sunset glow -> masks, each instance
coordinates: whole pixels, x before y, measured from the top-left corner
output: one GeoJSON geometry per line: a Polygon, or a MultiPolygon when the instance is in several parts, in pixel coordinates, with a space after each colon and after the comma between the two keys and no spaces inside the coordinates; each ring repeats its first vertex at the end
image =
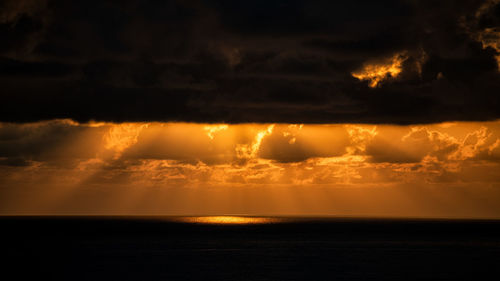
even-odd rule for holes
{"type": "Polygon", "coordinates": [[[500,0],[420,1],[309,1],[254,1],[202,0],[128,1],[0,0],[0,220],[4,276],[16,276],[16,280],[35,280],[47,275],[50,280],[243,280],[488,280],[497,275],[500,252],[500,0]]]}
{"type": "MultiPolygon", "coordinates": [[[[0,127],[2,168],[0,178],[3,187],[0,211],[5,214],[54,213],[163,213],[170,214],[201,213],[237,213],[255,215],[280,214],[321,214],[344,215],[369,214],[388,216],[406,215],[423,216],[441,215],[500,216],[496,198],[500,198],[500,122],[459,122],[425,125],[403,126],[348,124],[314,125],[300,124],[243,124],[139,123],[100,123],[80,124],[66,119],[25,124],[2,123],[0,127]],[[11,150],[12,142],[7,136],[17,135],[16,145],[37,148],[28,152],[11,150]],[[485,196],[489,199],[479,205],[475,202],[485,196]]],[[[237,223],[238,219],[225,220],[237,223]]]]}
{"type": "Polygon", "coordinates": [[[366,80],[370,81],[369,86],[373,88],[377,87],[378,84],[384,80],[390,78],[395,78],[400,74],[402,70],[402,66],[403,62],[407,59],[407,55],[404,53],[398,53],[390,58],[380,62],[371,63],[365,64],[361,70],[352,73],[352,76],[360,80],[366,80]]]}
{"type": "Polygon", "coordinates": [[[211,224],[232,225],[258,224],[267,224],[277,222],[280,220],[277,218],[253,217],[235,216],[204,216],[200,217],[188,217],[178,218],[182,222],[202,224],[211,224]]]}

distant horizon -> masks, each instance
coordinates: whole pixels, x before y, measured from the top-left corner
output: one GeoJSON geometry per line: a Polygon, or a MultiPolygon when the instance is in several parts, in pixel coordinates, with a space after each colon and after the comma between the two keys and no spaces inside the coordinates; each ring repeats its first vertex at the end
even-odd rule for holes
{"type": "Polygon", "coordinates": [[[0,0],[0,248],[4,257],[0,278],[97,281],[102,280],[242,281],[403,280],[498,280],[500,271],[500,0],[343,0],[124,0],[0,0]]]}
{"type": "Polygon", "coordinates": [[[500,217],[434,217],[400,216],[354,216],[323,215],[319,214],[309,215],[305,214],[297,215],[261,215],[229,214],[219,214],[189,215],[149,214],[0,214],[0,218],[18,217],[23,218],[89,218],[132,219],[137,218],[141,219],[184,218],[196,218],[219,217],[230,217],[253,218],[272,218],[295,219],[332,219],[347,220],[351,219],[356,220],[402,220],[447,221],[500,221],[500,217]]]}

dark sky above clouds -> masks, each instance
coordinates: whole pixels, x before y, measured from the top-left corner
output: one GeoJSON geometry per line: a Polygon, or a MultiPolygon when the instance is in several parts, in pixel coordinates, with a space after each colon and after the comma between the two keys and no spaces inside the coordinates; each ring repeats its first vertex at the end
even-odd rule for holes
{"type": "Polygon", "coordinates": [[[227,122],[341,123],[346,122],[407,124],[465,120],[490,120],[500,118],[500,0],[425,1],[408,0],[360,1],[259,0],[251,1],[214,0],[198,1],[95,1],[5,0],[0,3],[0,122],[27,122],[59,118],[69,118],[79,121],[160,121],[227,122]],[[370,87],[369,81],[356,79],[352,74],[368,64],[382,63],[397,54],[404,54],[401,71],[396,77],[387,77],[375,87],[370,87]]]}

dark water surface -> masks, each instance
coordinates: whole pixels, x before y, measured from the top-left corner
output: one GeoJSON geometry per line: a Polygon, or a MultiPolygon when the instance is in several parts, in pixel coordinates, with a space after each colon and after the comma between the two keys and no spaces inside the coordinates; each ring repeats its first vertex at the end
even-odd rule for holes
{"type": "Polygon", "coordinates": [[[238,218],[220,218],[110,217],[1,217],[0,221],[1,241],[0,249],[4,260],[1,264],[3,280],[312,280],[500,280],[500,221],[448,220],[356,219],[344,219],[254,218],[248,221],[238,218]]]}

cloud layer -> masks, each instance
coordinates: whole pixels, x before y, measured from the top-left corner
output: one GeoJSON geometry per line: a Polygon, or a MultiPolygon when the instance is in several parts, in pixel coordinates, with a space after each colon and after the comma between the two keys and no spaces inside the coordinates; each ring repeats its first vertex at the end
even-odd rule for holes
{"type": "Polygon", "coordinates": [[[76,3],[54,0],[11,0],[0,3],[0,80],[1,86],[0,121],[28,122],[58,118],[68,118],[79,121],[182,121],[212,123],[268,122],[299,123],[377,123],[410,124],[465,120],[491,120],[500,118],[499,30],[499,1],[333,1],[249,1],[239,2],[219,0],[205,1],[123,1],[118,5],[110,1],[88,1],[76,3]],[[391,58],[402,54],[397,71],[384,71],[391,58]],[[363,70],[369,79],[358,79],[363,70]]]}
{"type": "Polygon", "coordinates": [[[500,217],[500,174],[500,122],[444,123],[424,126],[321,125],[257,124],[234,125],[171,123],[90,123],[82,124],[67,120],[21,124],[0,123],[0,212],[5,213],[129,213],[229,213],[274,214],[313,213],[355,215],[386,215],[500,217]],[[244,196],[235,202],[234,196],[244,196]],[[151,206],[136,205],[148,202],[151,206]],[[172,202],[183,198],[183,203],[172,202]]]}

